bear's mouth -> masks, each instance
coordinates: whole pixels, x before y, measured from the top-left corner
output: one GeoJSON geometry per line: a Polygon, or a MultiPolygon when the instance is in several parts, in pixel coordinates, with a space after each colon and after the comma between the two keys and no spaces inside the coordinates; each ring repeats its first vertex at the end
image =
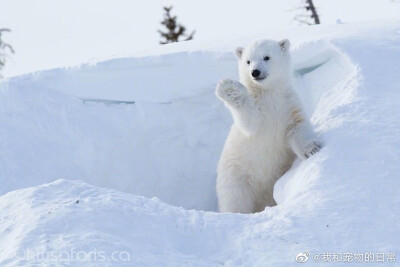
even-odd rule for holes
{"type": "Polygon", "coordinates": [[[257,77],[253,77],[251,78],[255,81],[259,81],[258,82],[266,79],[269,75],[267,72],[261,72],[261,74],[257,77]]]}
{"type": "Polygon", "coordinates": [[[267,78],[269,76],[267,75],[263,76],[257,77],[253,77],[253,80],[257,81],[261,81],[267,78]]]}

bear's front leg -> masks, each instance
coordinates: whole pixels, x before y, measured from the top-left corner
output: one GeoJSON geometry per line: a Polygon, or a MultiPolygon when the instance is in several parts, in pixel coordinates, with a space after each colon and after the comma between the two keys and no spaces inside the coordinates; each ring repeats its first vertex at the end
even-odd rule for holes
{"type": "Polygon", "coordinates": [[[289,144],[293,151],[298,157],[302,159],[306,159],[315,154],[322,148],[322,144],[316,137],[309,122],[305,117],[303,112],[298,106],[292,109],[290,115],[289,124],[287,130],[287,135],[289,144]]]}
{"type": "Polygon", "coordinates": [[[317,153],[322,147],[322,143],[316,138],[311,129],[311,126],[307,122],[303,122],[294,129],[289,136],[289,143],[293,151],[298,157],[302,159],[306,159],[317,153]]]}
{"type": "Polygon", "coordinates": [[[232,114],[235,124],[245,135],[249,136],[255,134],[259,131],[260,125],[259,115],[253,98],[252,98],[244,85],[237,81],[226,79],[220,81],[217,86],[216,91],[217,97],[221,99],[230,110],[232,114]]]}
{"type": "Polygon", "coordinates": [[[247,90],[246,89],[240,82],[228,79],[222,79],[217,85],[216,89],[216,93],[217,97],[223,101],[225,103],[232,106],[237,107],[241,106],[244,102],[247,94],[247,90]]]}

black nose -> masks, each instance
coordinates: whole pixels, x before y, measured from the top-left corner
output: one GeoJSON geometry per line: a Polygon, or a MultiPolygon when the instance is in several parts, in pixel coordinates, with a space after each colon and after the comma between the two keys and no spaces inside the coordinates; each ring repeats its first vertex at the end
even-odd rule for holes
{"type": "Polygon", "coordinates": [[[256,69],[254,70],[252,70],[251,75],[255,78],[259,77],[260,73],[260,71],[256,69]]]}

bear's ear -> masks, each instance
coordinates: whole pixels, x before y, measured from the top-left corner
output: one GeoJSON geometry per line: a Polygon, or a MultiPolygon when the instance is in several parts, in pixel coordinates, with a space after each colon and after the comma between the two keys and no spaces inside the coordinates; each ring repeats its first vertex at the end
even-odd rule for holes
{"type": "Polygon", "coordinates": [[[290,41],[288,39],[284,39],[284,40],[279,41],[279,44],[282,50],[284,51],[288,51],[290,47],[290,41]]]}
{"type": "Polygon", "coordinates": [[[241,59],[242,54],[244,49],[241,47],[237,47],[235,50],[235,54],[239,60],[240,59],[241,59]]]}

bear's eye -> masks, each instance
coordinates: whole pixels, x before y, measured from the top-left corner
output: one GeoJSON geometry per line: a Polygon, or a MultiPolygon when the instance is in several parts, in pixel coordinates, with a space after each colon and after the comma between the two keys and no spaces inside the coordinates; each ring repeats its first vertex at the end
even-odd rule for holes
{"type": "Polygon", "coordinates": [[[266,61],[268,61],[270,58],[271,57],[265,56],[264,59],[266,61]]]}
{"type": "Polygon", "coordinates": [[[250,63],[249,59],[247,62],[248,66],[250,63]]]}

